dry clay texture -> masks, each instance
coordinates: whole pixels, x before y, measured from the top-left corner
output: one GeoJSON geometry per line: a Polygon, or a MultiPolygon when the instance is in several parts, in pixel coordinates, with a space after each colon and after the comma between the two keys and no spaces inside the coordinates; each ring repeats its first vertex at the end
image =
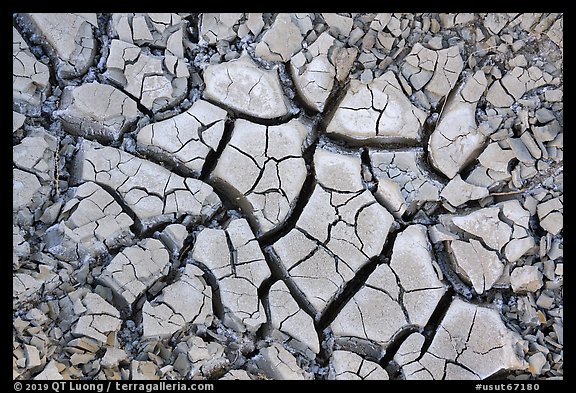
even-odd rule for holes
{"type": "Polygon", "coordinates": [[[362,14],[265,14],[87,13],[13,14],[13,379],[209,379],[214,380],[311,379],[563,379],[563,15],[554,13],[362,14]]]}

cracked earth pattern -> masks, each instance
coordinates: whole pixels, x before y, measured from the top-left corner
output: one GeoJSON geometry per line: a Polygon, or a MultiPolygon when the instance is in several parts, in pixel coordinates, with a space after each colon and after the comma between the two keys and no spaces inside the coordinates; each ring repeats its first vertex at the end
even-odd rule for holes
{"type": "Polygon", "coordinates": [[[115,13],[23,14],[13,14],[13,379],[247,379],[563,379],[563,14],[233,14],[115,13]]]}

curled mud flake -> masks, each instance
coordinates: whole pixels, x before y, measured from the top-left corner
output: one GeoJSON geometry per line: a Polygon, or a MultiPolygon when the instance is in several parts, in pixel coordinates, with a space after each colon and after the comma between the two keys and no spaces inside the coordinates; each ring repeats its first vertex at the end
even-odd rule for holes
{"type": "Polygon", "coordinates": [[[107,334],[111,332],[117,332],[120,328],[122,322],[119,311],[99,295],[88,292],[84,297],[81,304],[84,310],[72,330],[72,334],[76,337],[80,337],[84,336],[95,340],[102,343],[107,343],[107,334]]]}
{"type": "Polygon", "coordinates": [[[495,107],[508,107],[520,99],[527,92],[542,86],[552,81],[552,77],[547,73],[534,66],[525,69],[518,66],[508,72],[499,80],[494,81],[488,90],[486,100],[495,107]]]}
{"type": "Polygon", "coordinates": [[[41,105],[47,97],[50,91],[49,76],[49,70],[47,66],[37,60],[31,52],[27,44],[18,31],[13,27],[13,109],[18,112],[32,116],[39,116],[41,111],[41,105]]]}
{"type": "Polygon", "coordinates": [[[537,206],[537,214],[539,218],[540,222],[540,226],[553,235],[556,235],[562,231],[563,227],[563,197],[557,197],[559,198],[554,198],[542,203],[537,206]]]}
{"type": "Polygon", "coordinates": [[[467,79],[464,85],[453,95],[448,97],[439,121],[429,140],[428,148],[430,153],[430,160],[433,166],[449,178],[453,178],[469,163],[479,154],[486,138],[477,128],[475,115],[477,103],[486,87],[487,82],[483,72],[479,71],[467,79]]]}
{"type": "Polygon", "coordinates": [[[142,46],[148,45],[164,49],[168,49],[166,53],[178,58],[183,59],[183,30],[186,26],[186,22],[181,15],[174,13],[115,13],[111,15],[109,27],[113,38],[117,38],[125,42],[142,46]]]}
{"type": "Polygon", "coordinates": [[[518,267],[513,270],[510,276],[510,283],[513,291],[518,293],[527,292],[535,292],[543,286],[543,275],[536,266],[521,266],[523,267],[518,267]]]}
{"type": "Polygon", "coordinates": [[[106,63],[107,71],[103,74],[108,80],[128,94],[149,110],[153,112],[157,112],[178,104],[183,99],[187,92],[187,75],[179,76],[172,72],[166,72],[162,67],[167,57],[152,54],[133,44],[116,39],[111,42],[109,55],[106,63]]]}
{"type": "Polygon", "coordinates": [[[86,256],[93,257],[105,253],[107,247],[116,247],[130,244],[134,236],[130,229],[134,221],[115,200],[111,194],[95,183],[91,182],[86,182],[76,188],[72,198],[63,207],[59,217],[59,223],[50,228],[45,234],[44,239],[48,251],[59,258],[68,261],[73,261],[86,256]]]}
{"type": "Polygon", "coordinates": [[[260,350],[261,357],[257,361],[257,365],[270,379],[281,380],[306,380],[311,379],[311,375],[300,368],[297,363],[296,358],[288,351],[284,347],[277,343],[274,343],[260,350]]]}
{"type": "Polygon", "coordinates": [[[203,95],[205,99],[215,102],[243,114],[264,119],[270,119],[284,117],[289,113],[289,109],[287,99],[284,95],[276,70],[265,70],[260,68],[245,54],[238,59],[220,64],[208,66],[204,71],[204,79],[206,86],[203,95]]]}
{"type": "MultiPolygon", "coordinates": [[[[287,62],[301,47],[303,36],[308,31],[301,31],[302,22],[298,20],[298,16],[294,14],[279,13],[274,22],[270,27],[263,35],[260,41],[255,48],[255,55],[269,61],[276,61],[287,62]]],[[[310,20],[311,15],[306,18],[310,20]]]]}
{"type": "Polygon", "coordinates": [[[463,180],[458,173],[443,189],[439,196],[444,199],[454,207],[458,207],[469,201],[479,200],[488,196],[489,192],[487,188],[474,185],[463,180]]]}
{"type": "Polygon", "coordinates": [[[445,97],[456,84],[464,65],[458,46],[454,46],[437,51],[424,47],[421,43],[417,43],[413,46],[412,50],[405,59],[401,69],[402,74],[411,84],[415,90],[423,89],[432,105],[436,105],[441,98],[445,97]]]}
{"type": "Polygon", "coordinates": [[[92,83],[74,87],[66,87],[63,92],[58,110],[52,114],[61,120],[64,127],[70,134],[105,142],[118,141],[124,132],[128,130],[138,119],[142,114],[138,111],[136,102],[119,90],[112,86],[96,83],[92,83]]]}
{"type": "Polygon", "coordinates": [[[202,277],[202,271],[193,265],[187,264],[178,280],[163,289],[160,295],[151,301],[146,301],[142,308],[142,314],[143,338],[165,338],[170,337],[178,331],[185,328],[187,324],[204,324],[212,314],[212,307],[211,294],[208,286],[202,277]]]}
{"type": "Polygon", "coordinates": [[[499,216],[500,210],[497,206],[478,210],[464,216],[455,217],[451,220],[458,228],[472,235],[480,237],[490,249],[500,252],[504,246],[508,243],[512,234],[512,228],[506,223],[500,220],[499,216]]]}
{"type": "Polygon", "coordinates": [[[378,183],[375,195],[378,201],[384,205],[396,218],[400,218],[405,212],[414,213],[426,202],[435,202],[440,200],[439,193],[443,187],[441,183],[432,179],[421,167],[418,163],[422,158],[423,154],[421,149],[395,152],[388,152],[370,149],[369,154],[372,171],[378,183]]]}
{"type": "Polygon", "coordinates": [[[206,162],[208,155],[216,151],[223,135],[227,114],[225,110],[202,100],[198,100],[186,111],[171,118],[144,126],[137,134],[137,150],[160,161],[171,164],[194,177],[200,176],[206,162]]]}
{"type": "Polygon", "coordinates": [[[295,85],[297,91],[306,105],[310,108],[319,112],[323,112],[326,103],[334,87],[335,82],[346,78],[349,72],[355,57],[353,51],[349,51],[340,45],[338,41],[328,33],[324,31],[316,40],[313,44],[297,53],[291,58],[289,66],[295,85]]]}
{"type": "Polygon", "coordinates": [[[59,77],[67,79],[82,76],[93,63],[97,47],[94,35],[93,28],[97,27],[97,15],[93,13],[82,14],[66,13],[32,13],[23,15],[26,22],[36,33],[44,38],[43,45],[45,49],[53,58],[56,64],[56,71],[59,77]]]}
{"type": "Polygon", "coordinates": [[[483,247],[481,243],[473,239],[468,242],[456,240],[449,243],[449,250],[454,260],[455,270],[459,273],[462,278],[473,286],[476,293],[481,294],[490,289],[503,273],[504,269],[504,265],[496,253],[483,247]]]}
{"type": "Polygon", "coordinates": [[[118,298],[121,307],[126,308],[127,314],[132,314],[132,309],[136,302],[144,293],[148,289],[158,280],[167,275],[170,267],[169,254],[160,241],[153,239],[146,239],[135,246],[126,248],[120,253],[115,256],[99,277],[98,280],[110,288],[118,298]]]}
{"type": "Polygon", "coordinates": [[[199,29],[200,37],[206,42],[211,45],[215,44],[219,41],[230,41],[236,38],[239,21],[242,17],[242,13],[203,13],[200,20],[199,29]]]}
{"type": "Polygon", "coordinates": [[[386,142],[391,143],[397,142],[408,143],[413,143],[421,140],[421,129],[424,123],[426,116],[425,112],[415,107],[405,95],[395,74],[389,71],[366,85],[357,80],[352,80],[344,98],[337,107],[332,117],[328,122],[326,129],[327,133],[354,143],[386,142]]]}
{"type": "Polygon", "coordinates": [[[34,220],[42,217],[49,221],[44,215],[45,210],[58,209],[59,203],[52,203],[50,199],[57,181],[55,171],[55,159],[58,148],[58,142],[56,138],[40,127],[34,127],[29,129],[28,135],[13,147],[13,176],[12,180],[13,188],[13,223],[25,226],[31,226],[34,220]]]}
{"type": "Polygon", "coordinates": [[[522,354],[522,341],[518,334],[505,326],[499,314],[496,310],[471,304],[456,298],[451,304],[438,329],[427,351],[418,359],[403,366],[403,371],[406,379],[452,379],[456,378],[471,379],[483,379],[502,370],[523,370],[529,367],[522,354]]]}

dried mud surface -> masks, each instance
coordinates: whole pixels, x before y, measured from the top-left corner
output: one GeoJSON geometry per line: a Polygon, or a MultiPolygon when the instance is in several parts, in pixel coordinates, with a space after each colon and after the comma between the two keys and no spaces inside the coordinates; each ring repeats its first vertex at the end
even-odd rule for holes
{"type": "Polygon", "coordinates": [[[13,14],[13,379],[381,379],[563,379],[563,14],[257,14],[23,14],[13,14]]]}

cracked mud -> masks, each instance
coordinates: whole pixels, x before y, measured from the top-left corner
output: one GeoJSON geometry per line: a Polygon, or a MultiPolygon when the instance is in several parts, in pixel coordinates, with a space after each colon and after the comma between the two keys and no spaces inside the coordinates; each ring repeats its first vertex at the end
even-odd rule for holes
{"type": "Polygon", "coordinates": [[[13,379],[219,379],[223,380],[563,379],[563,14],[285,14],[249,13],[207,14],[133,13],[24,14],[13,14],[13,379]]]}

